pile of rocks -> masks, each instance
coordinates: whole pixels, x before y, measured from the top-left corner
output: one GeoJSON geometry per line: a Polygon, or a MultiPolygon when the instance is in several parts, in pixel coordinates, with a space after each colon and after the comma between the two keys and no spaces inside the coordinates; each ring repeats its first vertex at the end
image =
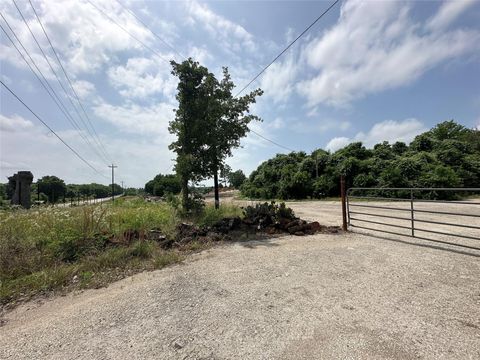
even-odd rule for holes
{"type": "Polygon", "coordinates": [[[160,229],[152,229],[146,232],[140,232],[136,230],[126,230],[121,237],[111,237],[109,241],[118,245],[127,245],[137,240],[152,240],[158,242],[162,248],[180,247],[195,242],[205,243],[221,241],[230,241],[241,237],[245,234],[284,234],[286,233],[298,236],[312,235],[318,232],[324,232],[333,234],[341,231],[339,227],[329,227],[321,225],[316,221],[312,222],[308,222],[296,217],[291,209],[282,204],[278,205],[273,202],[271,203],[258,204],[254,207],[250,206],[244,208],[244,215],[243,219],[239,217],[227,217],[222,219],[210,226],[198,226],[194,224],[186,223],[179,224],[176,229],[176,234],[174,238],[168,238],[162,233],[160,229]]]}

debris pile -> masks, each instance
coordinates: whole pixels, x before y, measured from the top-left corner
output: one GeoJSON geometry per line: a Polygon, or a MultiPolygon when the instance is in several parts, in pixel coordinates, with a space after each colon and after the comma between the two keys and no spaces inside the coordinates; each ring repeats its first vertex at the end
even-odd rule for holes
{"type": "Polygon", "coordinates": [[[262,230],[268,234],[283,233],[287,232],[291,234],[299,236],[308,235],[312,235],[317,232],[339,233],[340,228],[335,226],[329,227],[320,225],[317,221],[309,222],[296,217],[292,209],[287,207],[284,202],[278,205],[273,201],[269,203],[256,204],[255,206],[247,206],[244,210],[244,217],[243,222],[248,225],[255,226],[257,230],[262,230]]]}
{"type": "Polygon", "coordinates": [[[243,218],[237,217],[227,217],[222,219],[210,226],[198,226],[194,224],[186,223],[180,223],[176,229],[176,234],[174,238],[170,238],[164,235],[160,229],[152,229],[148,231],[127,230],[119,237],[111,237],[107,240],[114,245],[127,245],[137,240],[150,240],[155,241],[163,248],[180,247],[195,242],[206,243],[222,241],[231,241],[239,238],[244,234],[267,234],[271,235],[288,233],[297,236],[312,235],[318,232],[324,232],[334,234],[340,232],[340,228],[335,226],[326,226],[320,225],[317,221],[309,222],[296,217],[292,209],[287,207],[284,203],[278,205],[274,202],[269,203],[265,202],[254,206],[248,206],[243,209],[243,218]]]}

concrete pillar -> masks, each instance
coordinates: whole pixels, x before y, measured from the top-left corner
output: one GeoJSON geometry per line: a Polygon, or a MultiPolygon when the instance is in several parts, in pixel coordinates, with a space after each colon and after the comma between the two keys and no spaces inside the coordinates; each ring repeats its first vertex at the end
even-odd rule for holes
{"type": "Polygon", "coordinates": [[[20,205],[27,209],[31,207],[30,194],[30,187],[33,180],[33,174],[29,171],[21,171],[9,178],[9,180],[15,180],[16,185],[15,186],[15,191],[12,197],[11,203],[15,205],[20,205]]]}

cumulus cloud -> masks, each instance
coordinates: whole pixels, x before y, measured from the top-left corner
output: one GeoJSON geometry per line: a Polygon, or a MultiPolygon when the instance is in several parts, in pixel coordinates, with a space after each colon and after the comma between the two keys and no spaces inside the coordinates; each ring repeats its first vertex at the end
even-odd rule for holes
{"type": "MultiPolygon", "coordinates": [[[[96,182],[108,184],[110,179],[109,168],[90,149],[86,148],[78,133],[70,130],[56,132],[63,138],[105,177],[100,176],[81,161],[71,152],[55,137],[48,133],[39,125],[32,125],[28,130],[18,131],[2,137],[0,144],[2,156],[0,163],[0,178],[4,178],[18,171],[25,170],[32,171],[36,179],[46,175],[57,175],[68,183],[87,183],[96,182]],[[16,151],[4,151],[13,149],[16,151]],[[72,164],[66,167],[65,164],[72,164]],[[23,144],[19,148],[18,144],[23,144]]],[[[118,166],[115,173],[118,182],[123,180],[127,186],[143,187],[146,182],[157,174],[170,172],[174,155],[161,144],[152,138],[133,137],[124,137],[100,138],[106,145],[109,152],[115,154],[115,162],[118,166]]]]}
{"type": "Polygon", "coordinates": [[[295,62],[292,56],[290,56],[285,61],[272,64],[265,73],[262,78],[260,88],[265,89],[265,96],[271,98],[274,103],[283,102],[288,99],[288,98],[294,89],[294,81],[299,71],[298,62],[295,62]]]}
{"type": "Polygon", "coordinates": [[[0,114],[0,130],[3,132],[10,132],[8,133],[22,131],[32,128],[35,125],[29,120],[27,120],[20,116],[15,114],[9,117],[4,115],[0,114]]]}
{"type": "MultiPolygon", "coordinates": [[[[439,26],[425,30],[410,17],[410,5],[395,1],[365,2],[350,0],[343,4],[338,22],[334,26],[319,37],[313,39],[305,48],[303,56],[307,64],[316,72],[315,76],[298,84],[297,91],[304,96],[312,107],[320,103],[341,106],[368,94],[405,85],[417,79],[428,70],[447,60],[456,58],[469,52],[475,51],[479,48],[480,32],[466,30],[444,31],[439,26]]],[[[443,7],[438,11],[442,12],[443,7]]]]}
{"type": "Polygon", "coordinates": [[[110,81],[115,88],[119,89],[119,92],[122,96],[132,98],[144,98],[157,93],[163,93],[167,98],[173,99],[177,83],[175,78],[170,75],[170,65],[150,58],[138,57],[133,58],[129,58],[124,66],[115,66],[110,68],[107,73],[110,81]]]}
{"type": "MultiPolygon", "coordinates": [[[[141,45],[87,2],[63,0],[52,0],[33,3],[50,38],[68,70],[74,74],[94,72],[115,59],[117,53],[122,51],[141,50],[141,45]]],[[[2,12],[12,26],[19,37],[46,75],[51,75],[46,63],[35,44],[33,39],[14,6],[10,3],[4,2],[1,7],[2,12]]],[[[95,2],[95,5],[102,9],[142,42],[149,43],[154,36],[139,23],[116,2],[95,2]]],[[[28,2],[24,3],[19,3],[20,8],[31,28],[40,42],[42,48],[49,49],[49,45],[42,31],[28,2]]],[[[9,52],[1,57],[15,66],[24,66],[18,59],[18,55],[12,56],[15,50],[5,46],[1,49],[9,52]]],[[[55,70],[59,70],[52,53],[48,49],[47,54],[55,70]]]]}
{"type": "Polygon", "coordinates": [[[230,49],[239,50],[245,49],[251,51],[255,50],[256,46],[253,35],[248,32],[245,28],[212,11],[207,5],[194,1],[185,2],[186,11],[189,16],[189,20],[192,24],[202,26],[214,37],[222,43],[222,45],[230,49]]]}
{"type": "Polygon", "coordinates": [[[335,151],[352,142],[360,141],[367,147],[371,148],[376,144],[385,141],[392,143],[399,141],[409,143],[419,134],[428,130],[423,123],[416,119],[412,118],[401,121],[388,120],[377,123],[367,132],[358,132],[353,138],[341,137],[336,137],[330,140],[326,146],[326,150],[335,151]]]}
{"type": "Polygon", "coordinates": [[[173,110],[175,106],[169,103],[160,103],[147,107],[132,103],[121,105],[113,105],[106,102],[101,102],[93,107],[95,115],[108,122],[124,133],[131,134],[138,134],[150,137],[157,137],[163,143],[169,143],[173,137],[168,131],[168,123],[174,118],[174,114],[173,110]]]}
{"type": "Polygon", "coordinates": [[[96,89],[94,84],[88,81],[82,80],[76,80],[78,81],[74,81],[72,85],[80,99],[84,99],[88,97],[94,93],[96,89]]]}
{"type": "Polygon", "coordinates": [[[327,144],[325,148],[325,149],[329,151],[334,152],[339,149],[345,146],[351,142],[351,141],[349,138],[345,137],[334,137],[336,138],[332,138],[327,144]]]}
{"type": "Polygon", "coordinates": [[[359,132],[355,137],[355,141],[362,141],[366,147],[371,147],[380,142],[386,141],[393,143],[397,141],[401,141],[407,143],[411,142],[415,136],[428,130],[421,121],[413,118],[400,121],[388,120],[375,124],[367,133],[359,132]]]}

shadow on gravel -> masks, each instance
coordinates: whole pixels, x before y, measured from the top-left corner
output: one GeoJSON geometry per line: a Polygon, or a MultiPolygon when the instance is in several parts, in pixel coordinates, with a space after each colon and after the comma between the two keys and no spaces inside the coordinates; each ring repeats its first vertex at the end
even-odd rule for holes
{"type": "Polygon", "coordinates": [[[357,233],[365,236],[369,236],[378,239],[400,243],[414,246],[430,248],[432,249],[450,252],[468,256],[476,257],[480,257],[480,248],[466,245],[453,243],[439,240],[434,240],[420,237],[416,237],[412,239],[412,241],[398,239],[390,237],[372,234],[362,233],[357,233]],[[413,239],[427,241],[449,246],[453,246],[463,248],[461,249],[456,249],[444,246],[432,244],[425,243],[421,243],[413,242],[413,239]]]}

